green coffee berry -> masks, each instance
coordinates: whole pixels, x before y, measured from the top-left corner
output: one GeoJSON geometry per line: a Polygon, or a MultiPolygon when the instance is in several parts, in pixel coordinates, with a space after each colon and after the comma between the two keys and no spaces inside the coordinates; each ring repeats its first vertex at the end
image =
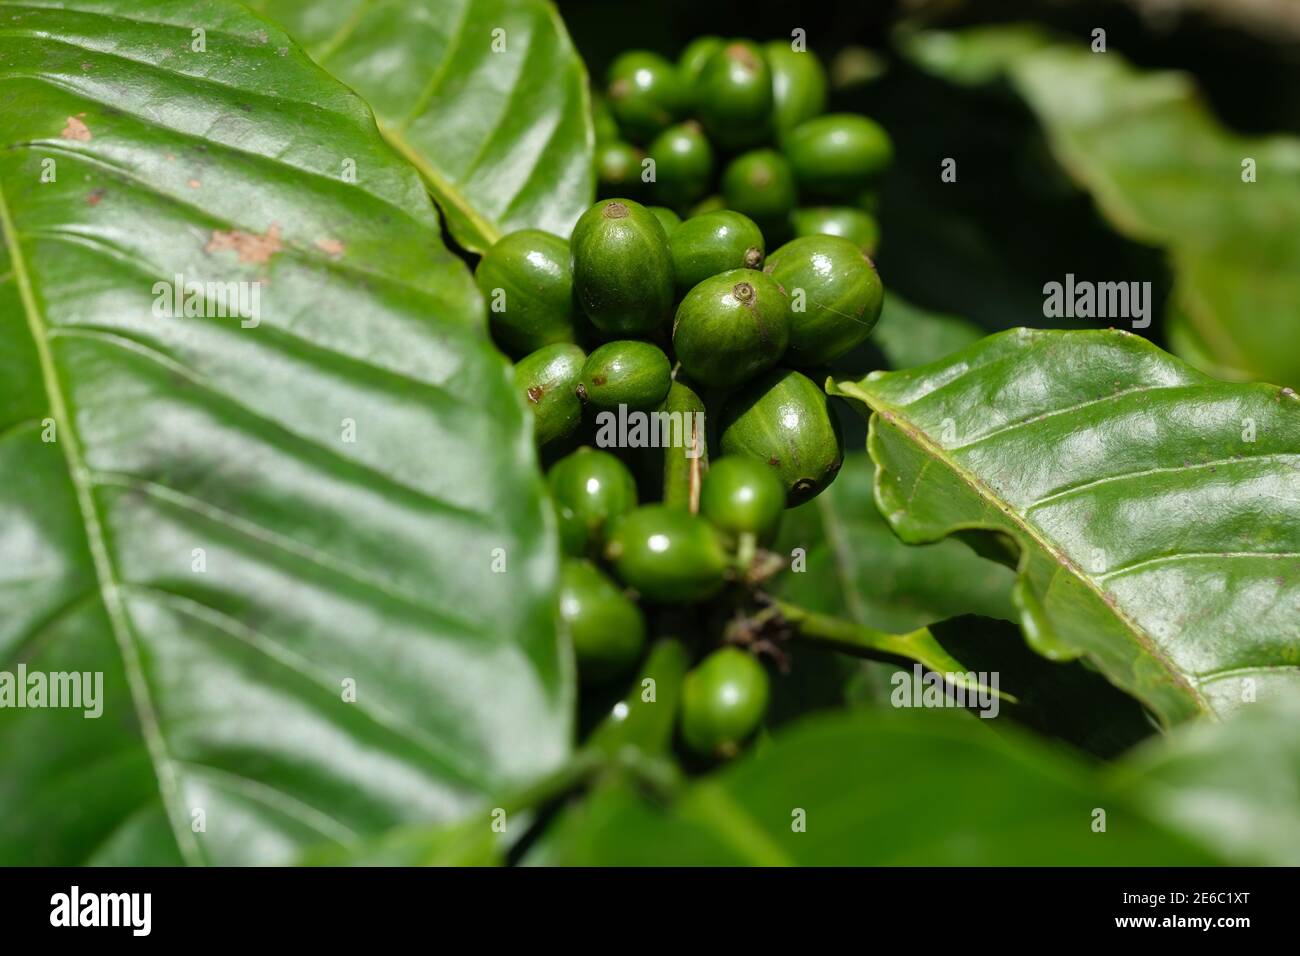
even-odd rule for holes
{"type": "Polygon", "coordinates": [[[722,187],[727,206],[748,216],[760,225],[769,236],[784,227],[797,199],[797,191],[793,174],[787,159],[777,152],[766,148],[745,153],[733,160],[724,171],[722,187]]]}
{"type": "Polygon", "coordinates": [[[877,124],[866,117],[854,114],[827,114],[804,122],[789,132],[784,141],[784,149],[800,188],[813,195],[852,199],[870,184],[874,176],[886,168],[892,159],[892,144],[886,132],[877,124]]]}
{"type": "Polygon", "coordinates": [[[726,203],[724,198],[720,195],[715,194],[707,197],[689,209],[687,215],[688,219],[708,213],[721,210],[726,209],[726,203]]]}
{"type": "Polygon", "coordinates": [[[591,112],[596,144],[617,140],[621,138],[617,123],[607,100],[599,91],[591,90],[591,112]]]}
{"type": "Polygon", "coordinates": [[[722,272],[740,268],[761,269],[765,259],[765,246],[762,233],[757,224],[743,214],[726,209],[694,216],[683,223],[669,238],[678,293],[684,294],[704,279],[722,272]]]}
{"type": "Polygon", "coordinates": [[[599,409],[615,409],[622,404],[633,410],[649,410],[658,406],[666,396],[671,383],[671,365],[663,351],[653,344],[634,340],[621,340],[604,344],[589,354],[576,387],[580,400],[599,409]]]}
{"type": "Polygon", "coordinates": [[[620,579],[650,600],[668,603],[694,602],[711,597],[723,587],[727,566],[727,556],[717,532],[707,521],[687,511],[660,504],[640,506],[616,523],[609,537],[606,553],[620,579]]]}
{"type": "Polygon", "coordinates": [[[594,158],[599,192],[602,196],[641,195],[645,190],[645,185],[641,177],[644,154],[634,146],[622,140],[611,140],[598,143],[595,150],[594,158]]]}
{"type": "Polygon", "coordinates": [[[559,596],[560,618],[574,648],[580,677],[586,682],[599,683],[627,673],[640,657],[645,645],[646,629],[642,612],[611,580],[588,560],[567,559],[562,563],[559,596]]]}
{"type": "Polygon", "coordinates": [[[744,741],[758,728],[766,713],[770,694],[769,679],[764,667],[751,654],[734,647],[724,647],[712,653],[686,675],[683,682],[680,725],[683,739],[690,749],[702,755],[727,758],[735,755],[744,741]]]}
{"type": "Polygon", "coordinates": [[[692,41],[684,48],[677,61],[678,72],[691,104],[695,103],[698,80],[705,65],[712,56],[723,47],[725,41],[719,36],[702,36],[692,41]]]}
{"type": "Polygon", "coordinates": [[[716,527],[734,536],[752,534],[760,543],[767,543],[775,536],[785,505],[785,490],[773,469],[757,459],[743,456],[726,456],[714,461],[703,479],[700,502],[700,513],[716,527]]]}
{"type": "Polygon", "coordinates": [[[797,209],[792,213],[791,220],[796,237],[819,235],[830,235],[844,238],[852,242],[863,252],[869,256],[874,255],[879,242],[879,227],[874,217],[864,210],[847,206],[823,206],[797,209]]]}
{"type": "Polygon", "coordinates": [[[734,40],[727,42],[706,60],[697,79],[694,92],[696,108],[706,129],[717,144],[727,150],[745,149],[767,140],[771,132],[773,101],[771,73],[760,48],[750,41],[734,40]]]}
{"type": "Polygon", "coordinates": [[[775,470],[785,489],[787,506],[791,507],[813,498],[831,483],[843,463],[843,447],[839,425],[824,391],[804,375],[788,369],[777,369],[752,382],[732,396],[723,414],[720,445],[724,455],[745,455],[764,462],[775,470]]]}
{"type": "Polygon", "coordinates": [[[658,201],[671,207],[682,208],[696,201],[708,191],[713,172],[713,150],[698,124],[692,120],[665,129],[650,144],[647,155],[654,160],[655,178],[652,189],[658,201]]]}
{"type": "Polygon", "coordinates": [[[746,269],[735,269],[708,278],[696,285],[683,299],[676,313],[673,331],[673,346],[682,368],[703,384],[723,388],[735,386],[774,366],[785,352],[789,339],[789,300],[778,283],[764,273],[746,269]]]}
{"type": "Polygon", "coordinates": [[[787,40],[777,40],[764,45],[764,52],[772,74],[774,127],[779,138],[803,122],[824,113],[827,99],[827,78],[825,69],[816,54],[810,51],[795,51],[787,40]]]}
{"type": "Polygon", "coordinates": [[[676,67],[658,54],[646,51],[629,51],[619,56],[609,68],[607,94],[611,109],[625,135],[634,141],[645,142],[675,121],[687,106],[687,93],[676,67]]]}
{"type": "Polygon", "coordinates": [[[611,453],[583,446],[556,462],[548,472],[547,480],[556,509],[562,545],[566,554],[577,557],[597,555],[603,547],[607,530],[612,523],[637,506],[637,489],[632,473],[624,463],[611,453]]]}
{"type": "Polygon", "coordinates": [[[580,218],[574,229],[572,241],[574,289],[579,305],[597,328],[609,334],[636,336],[650,334],[663,325],[672,311],[675,286],[667,237],[658,219],[639,203],[624,198],[599,201],[580,218]]]}
{"type": "Polygon", "coordinates": [[[661,225],[664,229],[666,234],[670,239],[673,233],[682,221],[679,215],[672,210],[662,206],[647,207],[655,216],[659,220],[661,225]]]}
{"type": "Polygon", "coordinates": [[[850,240],[835,236],[815,235],[792,240],[774,251],[768,259],[765,269],[791,296],[791,326],[788,362],[801,367],[820,365],[842,356],[868,337],[878,321],[883,301],[883,286],[870,259],[850,240]]]}
{"type": "Polygon", "coordinates": [[[545,445],[573,434],[581,423],[582,405],[575,390],[586,356],[582,349],[572,344],[559,343],[540,348],[519,361],[514,368],[514,384],[534,414],[534,434],[537,445],[545,445]]]}
{"type": "Polygon", "coordinates": [[[521,230],[502,237],[483,256],[475,270],[476,282],[489,306],[489,322],[494,341],[512,355],[523,355],[549,344],[574,341],[575,318],[569,245],[563,238],[537,230],[521,230]]]}

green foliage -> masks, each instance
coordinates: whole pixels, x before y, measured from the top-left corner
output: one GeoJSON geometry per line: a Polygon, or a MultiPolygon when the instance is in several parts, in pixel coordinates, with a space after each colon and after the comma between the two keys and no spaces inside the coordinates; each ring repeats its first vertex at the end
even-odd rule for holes
{"type": "Polygon", "coordinates": [[[279,863],[314,843],[342,843],[406,824],[453,819],[494,791],[556,768],[571,748],[573,683],[553,620],[557,554],[524,406],[511,392],[508,368],[487,342],[483,305],[467,267],[441,245],[436,214],[417,175],[376,133],[371,115],[354,94],[318,69],[282,32],[233,3],[179,2],[145,17],[137,5],[103,0],[68,10],[1,4],[0,75],[13,102],[0,113],[0,334],[6,342],[0,384],[0,463],[5,531],[0,537],[0,656],[6,670],[103,672],[103,719],[83,719],[80,709],[5,709],[0,715],[0,861],[33,864],[279,863]],[[257,316],[214,316],[156,314],[155,281],[259,283],[257,316]],[[188,56],[193,23],[209,25],[202,70],[188,56]],[[345,183],[342,159],[353,159],[361,175],[345,183]],[[42,183],[43,160],[54,160],[58,177],[42,183]],[[492,573],[493,548],[511,573],[492,573]]]}
{"type": "Polygon", "coordinates": [[[923,544],[957,532],[1017,566],[1013,597],[1027,641],[1043,655],[1063,660],[1085,655],[1116,684],[1144,702],[1167,725],[1201,714],[1229,714],[1255,698],[1292,695],[1300,685],[1296,605],[1300,584],[1300,401],[1290,389],[1218,382],[1124,332],[1047,332],[1022,329],[1001,333],[927,366],[836,384],[831,391],[861,401],[873,416],[868,446],[878,469],[876,498],[891,527],[905,541],[923,544]]]}
{"type": "Polygon", "coordinates": [[[483,252],[506,233],[532,227],[566,237],[593,197],[592,132],[586,71],[554,6],[545,0],[388,0],[381,2],[322,3],[317,0],[251,0],[250,5],[278,24],[324,68],[361,95],[374,112],[383,134],[420,172],[439,203],[455,240],[469,251],[483,252]]]}
{"type": "Polygon", "coordinates": [[[1004,74],[1037,115],[1062,166],[1092,196],[1111,225],[1129,237],[1166,248],[1176,276],[1169,312],[1171,344],[1180,356],[1218,377],[1300,386],[1300,324],[1294,317],[1300,296],[1300,140],[1287,136],[1246,137],[1226,129],[1208,110],[1194,83],[1184,73],[1140,71],[1113,50],[1101,56],[1078,44],[1057,42],[1031,27],[1009,26],[954,34],[926,33],[910,36],[903,46],[922,66],[962,83],[981,83],[1004,74]]]}

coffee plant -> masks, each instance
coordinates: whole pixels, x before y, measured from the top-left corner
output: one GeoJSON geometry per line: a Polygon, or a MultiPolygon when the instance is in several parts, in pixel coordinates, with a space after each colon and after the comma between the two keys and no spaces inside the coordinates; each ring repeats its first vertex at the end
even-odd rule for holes
{"type": "Polygon", "coordinates": [[[1144,70],[1101,42],[1026,24],[965,27],[914,19],[862,40],[788,4],[749,23],[694,10],[684,36],[655,5],[492,0],[327,3],[322,0],[84,0],[55,6],[0,0],[0,863],[36,865],[1297,864],[1300,847],[1300,140],[1230,131],[1184,73],[1144,70]]]}

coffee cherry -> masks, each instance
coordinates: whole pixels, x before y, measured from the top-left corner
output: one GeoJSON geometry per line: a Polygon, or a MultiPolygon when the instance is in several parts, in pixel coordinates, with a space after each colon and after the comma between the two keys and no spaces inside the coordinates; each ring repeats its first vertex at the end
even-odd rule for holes
{"type": "Polygon", "coordinates": [[[768,676],[762,665],[751,655],[735,647],[724,647],[712,653],[686,675],[683,681],[680,726],[683,740],[692,751],[705,756],[732,757],[738,752],[741,744],[757,729],[766,714],[770,693],[768,676]]]}
{"type": "Polygon", "coordinates": [[[596,143],[599,144],[620,139],[621,136],[614,116],[606,98],[596,90],[591,90],[591,114],[596,143]]]}
{"type": "Polygon", "coordinates": [[[702,36],[692,41],[684,48],[677,61],[678,72],[692,107],[696,101],[698,81],[705,65],[712,56],[723,47],[725,41],[719,36],[702,36]]]}
{"type": "Polygon", "coordinates": [[[613,63],[608,72],[607,96],[612,110],[624,134],[631,140],[643,143],[674,122],[683,112],[687,103],[686,90],[675,66],[658,54],[646,51],[630,51],[620,55],[613,63]]]}
{"type": "Polygon", "coordinates": [[[733,40],[727,42],[706,60],[697,79],[694,94],[696,108],[706,129],[717,144],[725,150],[745,149],[767,140],[771,133],[773,98],[771,74],[760,47],[750,41],[733,40]]]}
{"type": "Polygon", "coordinates": [[[870,213],[858,208],[846,206],[823,206],[797,209],[792,213],[791,220],[796,238],[817,235],[830,235],[848,239],[869,257],[875,254],[879,241],[879,228],[875,219],[870,213]]]}
{"type": "Polygon", "coordinates": [[[580,677],[586,682],[599,683],[627,673],[640,657],[645,645],[646,629],[643,615],[635,603],[622,593],[615,584],[588,560],[567,559],[562,563],[559,596],[560,618],[574,648],[580,677]]]}
{"type": "Polygon", "coordinates": [[[789,339],[789,300],[776,282],[763,273],[747,269],[736,269],[705,279],[690,290],[677,310],[673,331],[673,345],[682,368],[703,384],[721,388],[733,387],[774,366],[785,352],[789,339]]]}
{"type": "Polygon", "coordinates": [[[827,98],[827,76],[820,59],[811,51],[794,51],[787,40],[775,40],[765,45],[763,49],[772,74],[774,109],[774,127],[779,138],[803,122],[820,115],[825,110],[827,98]]]}
{"type": "Polygon", "coordinates": [[[892,159],[892,145],[888,136],[880,126],[866,117],[854,114],[828,114],[804,122],[789,132],[782,143],[801,189],[812,195],[852,199],[870,184],[874,176],[886,168],[892,159]]]}
{"type": "Polygon", "coordinates": [[[633,410],[650,410],[662,403],[671,383],[671,366],[665,353],[653,344],[632,340],[621,340],[601,345],[589,355],[580,376],[577,392],[580,399],[598,409],[615,409],[621,404],[633,410]]]}
{"type": "Polygon", "coordinates": [[[669,239],[675,231],[682,221],[679,215],[672,210],[662,206],[647,207],[655,216],[659,221],[669,239]]]}
{"type": "Polygon", "coordinates": [[[476,283],[489,305],[488,319],[493,338],[501,348],[513,355],[524,355],[549,344],[573,341],[575,328],[569,243],[560,237],[538,230],[521,230],[503,237],[484,254],[475,270],[476,283]]]}
{"type": "Polygon", "coordinates": [[[625,199],[611,199],[596,203],[579,220],[574,229],[572,240],[574,288],[577,300],[587,316],[598,329],[612,335],[637,336],[650,334],[663,325],[671,313],[674,299],[674,278],[667,237],[658,219],[639,203],[625,199]]]}
{"type": "Polygon", "coordinates": [[[835,236],[817,235],[795,239],[773,251],[764,269],[791,295],[792,307],[788,364],[806,367],[827,363],[845,354],[868,337],[878,321],[883,301],[883,287],[872,262],[852,241],[835,236]]]}
{"type": "Polygon", "coordinates": [[[726,204],[725,199],[720,195],[716,194],[707,197],[690,208],[687,213],[687,219],[694,218],[707,213],[726,209],[726,204]]]}
{"type": "Polygon", "coordinates": [[[703,600],[716,594],[723,586],[728,563],[726,554],[717,532],[707,521],[687,511],[661,504],[641,506],[617,522],[609,536],[606,553],[621,580],[651,600],[667,603],[683,603],[703,600]]]}
{"type": "Polygon", "coordinates": [[[707,192],[714,173],[714,150],[694,119],[664,129],[650,144],[649,154],[655,165],[654,196],[664,205],[679,209],[689,206],[707,192]]]}
{"type": "Polygon", "coordinates": [[[776,369],[747,385],[732,396],[724,410],[720,445],[724,455],[742,455],[755,458],[774,469],[785,488],[787,506],[792,507],[814,497],[831,483],[843,463],[843,449],[840,428],[824,391],[804,375],[788,369],[776,369]]]}
{"type": "Polygon", "coordinates": [[[655,179],[652,191],[659,202],[675,208],[683,208],[701,198],[708,190],[713,172],[713,150],[696,121],[687,121],[664,130],[649,145],[648,154],[655,162],[655,179]]]}
{"type": "Polygon", "coordinates": [[[641,165],[644,155],[638,148],[622,140],[609,140],[597,144],[594,159],[597,177],[598,191],[602,196],[617,196],[640,195],[646,191],[641,178],[641,165]]]}
{"type": "Polygon", "coordinates": [[[720,210],[692,217],[682,224],[669,239],[678,293],[684,294],[706,278],[734,269],[761,269],[765,258],[765,247],[762,232],[752,220],[742,214],[727,210],[720,210]]]}
{"type": "Polygon", "coordinates": [[[534,414],[534,434],[537,445],[545,445],[573,434],[581,424],[582,406],[575,390],[586,356],[582,349],[573,344],[557,343],[537,350],[520,360],[514,368],[514,384],[534,414]]]}
{"type": "Polygon", "coordinates": [[[767,236],[788,234],[788,216],[795,206],[797,195],[794,177],[787,160],[779,153],[769,149],[760,149],[743,154],[730,163],[723,174],[722,187],[727,207],[747,215],[762,227],[767,236]]]}
{"type": "Polygon", "coordinates": [[[785,490],[773,469],[757,459],[740,456],[727,456],[714,461],[705,475],[701,491],[700,512],[716,527],[734,536],[749,534],[762,543],[766,543],[774,537],[785,507],[785,490]]]}
{"type": "Polygon", "coordinates": [[[632,473],[625,464],[609,452],[583,447],[562,458],[551,467],[547,480],[556,509],[561,540],[565,553],[577,557],[598,554],[603,547],[609,525],[637,506],[637,489],[632,473]]]}

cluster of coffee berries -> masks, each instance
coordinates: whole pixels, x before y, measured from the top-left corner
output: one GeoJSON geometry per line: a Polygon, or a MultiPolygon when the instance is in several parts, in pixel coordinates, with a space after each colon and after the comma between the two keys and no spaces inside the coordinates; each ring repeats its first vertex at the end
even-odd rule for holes
{"type": "Polygon", "coordinates": [[[536,439],[543,447],[573,439],[597,412],[647,412],[662,408],[674,383],[707,393],[720,414],[716,434],[722,452],[760,458],[779,474],[791,505],[811,498],[830,483],[843,460],[839,432],[823,390],[809,375],[866,340],[879,316],[884,292],[872,262],[855,244],[838,236],[820,235],[793,239],[766,256],[764,235],[748,217],[729,211],[704,212],[667,232],[658,218],[634,200],[602,199],[579,219],[570,242],[530,230],[505,237],[481,259],[477,278],[492,306],[491,324],[498,343],[521,356],[515,370],[517,386],[536,415],[536,439]]]}
{"type": "MultiPolygon", "coordinates": [[[[582,446],[554,463],[547,477],[558,518],[565,557],[561,570],[560,615],[572,643],[583,683],[599,684],[627,676],[643,656],[647,637],[646,611],[713,601],[728,587],[742,587],[758,546],[772,542],[785,506],[785,494],[773,470],[755,459],[735,455],[719,458],[703,476],[696,513],[688,507],[659,503],[638,504],[638,488],[630,468],[611,452],[582,446]]],[[[768,672],[755,656],[733,645],[711,650],[684,680],[679,718],[682,740],[702,755],[732,755],[765,717],[769,692],[768,672]]]]}
{"type": "MultiPolygon", "coordinates": [[[[559,608],[586,684],[626,677],[643,656],[647,617],[670,607],[735,608],[754,598],[783,509],[807,501],[829,485],[843,462],[843,446],[836,417],[820,384],[824,367],[868,338],[880,314],[884,290],[866,249],[875,242],[874,222],[857,206],[796,210],[795,194],[842,199],[863,194],[889,157],[889,139],[869,119],[853,116],[818,116],[826,99],[821,67],[812,53],[709,38],[693,43],[676,66],[650,53],[625,53],[611,70],[608,105],[621,135],[649,145],[657,174],[643,183],[663,207],[648,207],[625,195],[601,199],[579,219],[569,240],[533,229],[512,233],[487,250],[476,270],[496,343],[515,358],[515,384],[533,417],[565,552],[559,608]],[[711,185],[715,141],[721,150],[745,150],[774,137],[783,149],[740,152],[723,173],[724,199],[690,207],[711,185]],[[636,414],[652,440],[624,430],[636,414]],[[768,254],[768,239],[791,237],[768,254]]],[[[707,652],[683,685],[680,725],[683,742],[701,754],[730,755],[762,722],[769,692],[767,672],[755,655],[733,644],[707,652]]],[[[606,137],[597,151],[603,179],[607,146],[606,137]]]]}
{"type": "Polygon", "coordinates": [[[602,196],[628,196],[650,205],[668,222],[702,212],[727,209],[749,216],[773,243],[808,235],[831,234],[851,240],[869,255],[875,252],[879,234],[874,216],[874,181],[892,160],[892,145],[885,131],[868,117],[847,113],[827,113],[827,75],[816,54],[780,40],[760,45],[750,41],[703,37],[689,44],[675,65],[652,51],[630,51],[619,56],[610,67],[605,94],[593,93],[597,177],[602,196]]]}

